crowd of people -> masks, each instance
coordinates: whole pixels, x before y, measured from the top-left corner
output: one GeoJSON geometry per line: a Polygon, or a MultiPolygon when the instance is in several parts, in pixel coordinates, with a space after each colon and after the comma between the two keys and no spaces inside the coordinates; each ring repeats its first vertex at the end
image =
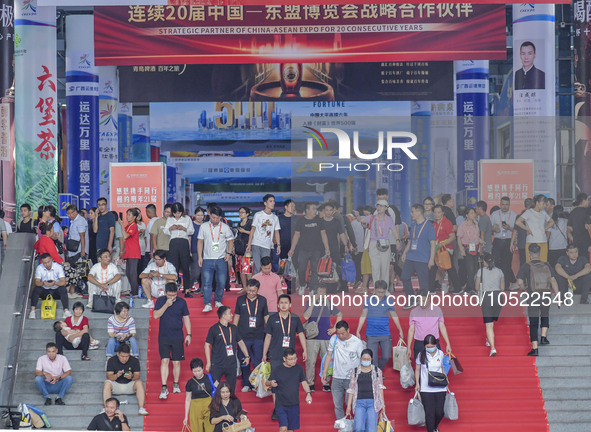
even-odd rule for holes
{"type": "MultiPolygon", "coordinates": [[[[481,200],[474,207],[456,206],[449,193],[412,205],[409,224],[402,220],[398,207],[389,204],[387,190],[378,189],[375,207],[363,206],[347,215],[335,200],[319,204],[285,201],[283,212],[275,213],[275,197],[268,193],[263,200],[264,209],[253,214],[248,207],[240,207],[240,221],[234,227],[217,204],[197,208],[190,217],[181,203],[167,204],[160,218],[154,205],[146,206],[147,226],[139,209],[129,208],[124,216],[108,210],[107,199],[99,198],[96,208],[80,209],[71,204],[66,210],[71,223],[65,231],[52,205],[40,207],[34,220],[29,205],[23,203],[16,231],[36,234],[39,263],[36,269],[29,318],[35,320],[38,301],[50,295],[62,302],[63,320],[54,322],[55,337],[37,363],[35,383],[48,404],[62,405],[73,378],[62,349],[81,350],[81,360],[90,360],[88,351],[98,348],[100,342],[92,338],[82,302],[77,301],[70,309],[69,300],[81,297],[79,263],[86,263],[88,308],[93,308],[93,297],[103,293],[115,299],[114,314],[107,320],[106,379],[103,389],[105,421],[95,418],[89,428],[118,424],[119,430],[128,430],[127,421],[118,409],[119,401],[112,395],[136,393],[139,414],[145,415],[145,387],[141,380],[135,323],[129,312],[134,298],[146,297],[142,307],[153,309],[153,317],[158,320],[162,386],[160,399],[167,399],[169,370],[172,361],[173,393],[181,393],[180,376],[184,350],[193,340],[187,301],[203,302],[203,314],[216,309],[218,319],[208,331],[195,336],[205,343],[205,360],[195,358],[189,362],[193,375],[186,385],[185,423],[190,423],[193,431],[213,431],[246,417],[236,393],[238,369],[242,369],[241,392],[253,391],[248,377],[252,368],[268,360],[272,371],[265,383],[273,391],[273,415],[283,432],[299,429],[299,385],[307,392],[306,401],[311,404],[318,358],[325,358],[320,371],[322,391],[332,392],[336,420],[355,412],[355,431],[375,430],[386,403],[383,394],[383,372],[392,354],[390,319],[409,348],[406,355],[416,363],[416,385],[423,398],[428,431],[436,431],[441,420],[445,393],[428,385],[425,376],[440,369],[443,356],[451,354],[451,345],[441,308],[430,303],[430,296],[440,290],[448,294],[480,295],[490,357],[498,354],[493,328],[501,313],[503,292],[524,291],[529,299],[550,299],[528,304],[531,344],[530,356],[538,356],[538,345],[548,345],[549,311],[551,303],[572,304],[573,294],[580,294],[580,303],[587,304],[591,280],[591,215],[588,195],[579,194],[570,213],[542,194],[525,200],[522,213],[513,213],[508,196],[491,209],[481,200]],[[346,292],[366,295],[355,334],[327,294],[346,292]],[[410,313],[409,329],[405,333],[395,309],[387,300],[393,293],[410,313]],[[302,319],[291,311],[291,294],[309,294],[302,319]],[[223,303],[232,277],[242,291],[233,308],[223,303]],[[355,278],[345,277],[345,256],[352,256],[355,278]],[[296,341],[300,343],[304,368],[297,364],[296,341]],[[513,272],[513,252],[519,251],[519,272],[513,272]],[[328,276],[318,268],[320,263],[329,263],[328,276]],[[365,325],[365,341],[360,333],[365,325]],[[401,284],[403,293],[394,292],[401,284]],[[446,343],[442,352],[440,338],[446,343]]],[[[4,244],[9,241],[4,225],[0,224],[4,244]]]]}

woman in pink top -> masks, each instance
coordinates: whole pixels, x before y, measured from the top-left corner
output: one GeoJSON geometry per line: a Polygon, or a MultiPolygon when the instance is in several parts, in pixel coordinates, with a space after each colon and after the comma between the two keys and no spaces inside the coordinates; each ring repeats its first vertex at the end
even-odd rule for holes
{"type": "Polygon", "coordinates": [[[269,313],[274,313],[278,312],[278,298],[283,292],[281,282],[281,278],[276,274],[272,273],[272,262],[270,257],[263,257],[261,260],[261,271],[252,277],[260,282],[260,286],[258,294],[264,296],[267,300],[268,309],[269,313]]]}
{"type": "Polygon", "coordinates": [[[459,247],[459,251],[464,261],[464,266],[466,271],[467,283],[467,290],[470,292],[475,292],[475,279],[478,263],[478,256],[480,237],[480,232],[476,220],[476,213],[474,208],[469,208],[466,216],[466,220],[458,226],[457,236],[459,247]]]}

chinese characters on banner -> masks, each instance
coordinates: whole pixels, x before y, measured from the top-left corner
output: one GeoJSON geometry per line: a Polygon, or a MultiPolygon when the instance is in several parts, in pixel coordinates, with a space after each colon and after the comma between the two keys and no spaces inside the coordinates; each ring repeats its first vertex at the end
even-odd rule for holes
{"type": "Polygon", "coordinates": [[[14,53],[14,0],[0,0],[0,98],[4,97],[8,89],[12,86],[14,77],[13,59],[14,53]]]}
{"type": "Polygon", "coordinates": [[[511,209],[518,214],[523,210],[523,199],[534,196],[534,164],[532,160],[502,159],[504,160],[484,160],[480,161],[480,182],[479,191],[480,199],[486,202],[489,209],[496,205],[499,205],[501,198],[505,196],[510,198],[511,202],[511,209]]]}
{"type": "Polygon", "coordinates": [[[15,148],[16,160],[15,175],[17,208],[25,202],[35,209],[41,205],[51,204],[57,207],[57,171],[58,165],[57,134],[57,61],[55,53],[57,49],[56,34],[56,7],[38,7],[35,0],[28,2],[15,2],[15,32],[19,37],[15,44],[15,80],[17,87],[30,90],[15,93],[15,148]]]}
{"type": "Polygon", "coordinates": [[[99,187],[99,195],[103,197],[109,197],[109,180],[108,176],[110,163],[115,163],[119,161],[118,148],[118,115],[119,85],[116,67],[108,66],[99,68],[99,134],[99,170],[100,174],[99,187]]]}
{"type": "Polygon", "coordinates": [[[165,165],[162,163],[111,163],[109,176],[110,180],[110,194],[111,198],[110,202],[111,210],[125,214],[129,208],[140,208],[144,220],[148,221],[145,211],[147,204],[155,204],[158,214],[162,214],[162,210],[165,200],[165,165]]]}
{"type": "Polygon", "coordinates": [[[11,109],[10,104],[6,103],[0,103],[0,161],[6,162],[10,162],[11,135],[10,113],[11,109]]]}
{"type": "Polygon", "coordinates": [[[504,5],[422,3],[416,4],[273,5],[248,6],[240,5],[220,5],[96,7],[94,11],[96,60],[98,65],[131,65],[140,63],[158,65],[197,63],[216,64],[271,63],[293,61],[292,52],[297,49],[300,58],[305,58],[307,62],[352,62],[454,60],[466,58],[483,59],[502,59],[506,58],[505,9],[504,5]]]}

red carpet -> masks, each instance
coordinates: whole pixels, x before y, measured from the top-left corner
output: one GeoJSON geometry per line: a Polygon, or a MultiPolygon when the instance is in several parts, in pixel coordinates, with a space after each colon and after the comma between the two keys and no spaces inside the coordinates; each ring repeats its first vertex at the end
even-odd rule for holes
{"type": "MultiPolygon", "coordinates": [[[[450,370],[450,388],[457,396],[460,420],[454,422],[444,419],[438,430],[460,432],[492,431],[515,432],[548,432],[548,425],[534,359],[525,355],[529,349],[529,337],[525,317],[506,317],[508,310],[504,310],[496,327],[496,343],[499,354],[493,358],[488,357],[488,348],[484,346],[485,336],[484,325],[480,317],[447,317],[446,323],[452,346],[464,369],[464,373],[456,377],[450,370]]],[[[192,375],[189,369],[189,360],[195,356],[204,359],[204,342],[207,331],[217,320],[216,311],[206,314],[201,313],[203,302],[201,297],[188,300],[191,315],[193,343],[185,352],[187,361],[182,364],[181,384],[182,394],[170,394],[167,401],[159,401],[158,396],[161,388],[159,367],[160,363],[157,344],[158,322],[151,318],[148,355],[147,398],[146,408],[151,414],[145,418],[144,431],[180,431],[184,414],[185,384],[192,375]]],[[[385,373],[385,397],[388,417],[395,422],[396,432],[426,430],[422,428],[408,426],[406,419],[407,405],[415,390],[402,390],[399,381],[399,373],[391,368],[391,360],[385,373]]],[[[301,391],[302,411],[301,430],[305,432],[320,431],[333,431],[334,411],[331,394],[317,391],[313,395],[313,405],[306,405],[301,391]]],[[[269,420],[273,407],[271,398],[258,399],[253,392],[241,393],[240,377],[237,393],[257,432],[277,432],[279,423],[269,420]]],[[[344,315],[355,333],[360,311],[344,310],[344,315]]],[[[404,331],[408,331],[408,312],[397,307],[404,331]]],[[[224,294],[224,303],[234,308],[237,295],[233,292],[224,294]]],[[[294,296],[294,312],[302,315],[299,298],[294,296]]],[[[320,378],[316,378],[316,389],[322,389],[320,378]]],[[[172,367],[168,387],[172,393],[172,367]]],[[[450,315],[451,310],[444,308],[444,316],[450,315]]],[[[397,330],[391,324],[392,334],[396,337],[397,330]]],[[[317,370],[320,365],[320,358],[317,362],[317,370]]],[[[301,355],[299,341],[297,347],[301,355]]]]}

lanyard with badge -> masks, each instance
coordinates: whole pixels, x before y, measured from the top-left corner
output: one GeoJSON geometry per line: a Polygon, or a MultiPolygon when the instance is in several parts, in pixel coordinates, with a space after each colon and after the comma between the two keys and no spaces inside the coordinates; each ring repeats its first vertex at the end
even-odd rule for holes
{"type": "Polygon", "coordinates": [[[212,227],[212,224],[209,225],[210,229],[212,241],[212,252],[216,253],[219,252],[220,248],[220,238],[222,229],[221,222],[219,225],[219,230],[218,234],[217,243],[214,239],[214,231],[212,227]]]}
{"type": "Polygon", "coordinates": [[[287,335],[286,335],[282,317],[280,315],[279,317],[282,328],[283,339],[282,340],[282,347],[285,348],[290,347],[290,343],[291,323],[291,314],[290,312],[288,318],[289,322],[288,327],[288,331],[287,335]]]}
{"type": "MultiPolygon", "coordinates": [[[[475,243],[469,243],[468,246],[468,252],[472,253],[472,254],[476,253],[477,249],[476,248],[477,244],[475,243]]],[[[472,231],[472,228],[475,228],[475,234],[477,238],[478,236],[478,228],[475,224],[471,224],[474,225],[470,228],[468,228],[470,225],[470,223],[468,223],[466,229],[466,231],[472,231]]],[[[471,238],[472,234],[470,233],[468,233],[471,238]]]]}
{"type": "Polygon", "coordinates": [[[417,224],[415,221],[415,224],[413,228],[413,233],[411,241],[411,250],[417,250],[418,245],[418,241],[423,230],[428,220],[425,220],[419,232],[418,236],[415,235],[416,231],[417,224]]]}
{"type": "Polygon", "coordinates": [[[248,311],[249,317],[249,328],[256,328],[257,318],[258,306],[259,300],[258,298],[256,299],[255,312],[254,316],[251,315],[250,307],[249,306],[249,301],[247,297],[246,302],[246,306],[248,311]]]}
{"type": "Polygon", "coordinates": [[[224,341],[224,343],[226,350],[227,356],[230,357],[234,356],[233,348],[232,343],[232,330],[229,326],[228,328],[229,332],[229,344],[227,341],[222,328],[219,324],[218,326],[220,330],[221,334],[221,335],[224,341]]]}

